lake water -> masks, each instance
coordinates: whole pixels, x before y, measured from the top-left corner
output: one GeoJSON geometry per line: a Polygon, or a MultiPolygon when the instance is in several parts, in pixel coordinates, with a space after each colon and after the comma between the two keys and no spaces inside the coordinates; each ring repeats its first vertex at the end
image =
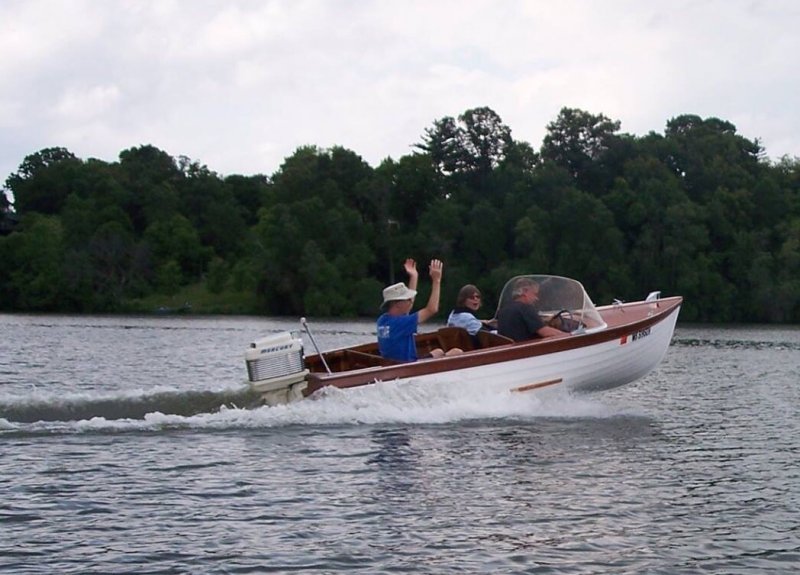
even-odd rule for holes
{"type": "MultiPolygon", "coordinates": [[[[644,380],[609,392],[573,397],[463,395],[456,386],[375,385],[282,407],[258,407],[245,385],[244,350],[251,340],[275,331],[300,329],[296,321],[255,318],[0,316],[0,573],[505,573],[570,574],[797,573],[800,564],[800,328],[679,326],[664,362],[644,380]]],[[[318,343],[326,349],[374,338],[373,322],[310,322],[318,343]]]]}

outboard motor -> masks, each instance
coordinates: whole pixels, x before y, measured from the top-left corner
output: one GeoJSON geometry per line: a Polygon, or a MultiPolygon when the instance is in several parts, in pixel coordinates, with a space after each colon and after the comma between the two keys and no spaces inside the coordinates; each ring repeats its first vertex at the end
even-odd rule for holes
{"type": "Polygon", "coordinates": [[[251,343],[245,354],[249,382],[254,389],[262,395],[262,399],[269,405],[283,404],[302,398],[307,383],[305,378],[308,373],[304,366],[303,346],[302,339],[286,331],[261,338],[251,343]]]}

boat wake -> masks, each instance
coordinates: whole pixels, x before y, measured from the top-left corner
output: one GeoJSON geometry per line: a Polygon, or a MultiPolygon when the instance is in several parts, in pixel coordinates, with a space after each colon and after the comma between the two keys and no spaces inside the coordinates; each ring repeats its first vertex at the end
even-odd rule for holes
{"type": "Polygon", "coordinates": [[[22,399],[0,398],[0,418],[8,421],[22,423],[90,420],[96,418],[108,420],[143,419],[146,415],[156,412],[166,413],[182,416],[189,416],[216,411],[227,406],[248,408],[259,405],[259,397],[246,386],[234,389],[183,392],[172,390],[139,394],[111,395],[97,397],[90,394],[76,394],[56,399],[37,393],[22,399]]]}
{"type": "Polygon", "coordinates": [[[453,385],[441,386],[410,382],[369,385],[345,391],[335,388],[324,388],[305,401],[270,407],[258,405],[258,398],[245,387],[223,391],[167,392],[139,396],[94,398],[74,397],[57,401],[33,398],[13,403],[0,398],[0,435],[23,434],[158,432],[183,429],[217,431],[240,429],[261,429],[300,425],[442,424],[463,421],[491,419],[522,420],[541,418],[610,418],[621,414],[620,409],[603,404],[597,396],[576,396],[552,391],[545,395],[466,392],[453,385]]]}

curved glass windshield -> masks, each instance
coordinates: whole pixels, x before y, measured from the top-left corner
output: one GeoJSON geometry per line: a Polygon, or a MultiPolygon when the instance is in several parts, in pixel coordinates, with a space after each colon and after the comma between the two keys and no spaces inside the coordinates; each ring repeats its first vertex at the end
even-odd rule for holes
{"type": "Polygon", "coordinates": [[[544,322],[550,322],[564,331],[575,333],[591,332],[603,329],[606,325],[580,282],[570,278],[546,275],[524,275],[515,277],[508,281],[501,293],[498,305],[498,310],[504,305],[514,299],[514,290],[533,285],[538,286],[538,300],[535,305],[544,322]],[[564,321],[558,321],[560,317],[564,321]]]}

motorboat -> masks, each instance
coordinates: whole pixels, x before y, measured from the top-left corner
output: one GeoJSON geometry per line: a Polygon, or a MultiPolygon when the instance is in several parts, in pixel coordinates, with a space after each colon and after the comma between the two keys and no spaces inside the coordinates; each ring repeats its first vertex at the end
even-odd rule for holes
{"type": "Polygon", "coordinates": [[[679,296],[664,297],[656,290],[640,301],[630,302],[615,301],[609,305],[595,306],[580,282],[570,278],[547,275],[515,276],[507,282],[499,299],[498,310],[511,299],[512,287],[523,277],[539,284],[539,298],[536,308],[544,322],[565,332],[567,336],[540,338],[517,342],[489,330],[482,330],[473,336],[462,328],[446,327],[416,334],[415,341],[419,357],[424,357],[437,347],[445,351],[458,347],[463,353],[411,362],[400,362],[380,356],[377,340],[326,351],[320,351],[304,318],[301,323],[316,352],[307,354],[301,332],[283,332],[271,334],[252,342],[245,353],[249,384],[269,406],[304,399],[329,386],[344,389],[367,385],[409,381],[478,386],[502,393],[525,393],[547,388],[560,387],[571,392],[593,392],[622,386],[642,378],[660,363],[669,347],[683,299],[679,296]]]}

